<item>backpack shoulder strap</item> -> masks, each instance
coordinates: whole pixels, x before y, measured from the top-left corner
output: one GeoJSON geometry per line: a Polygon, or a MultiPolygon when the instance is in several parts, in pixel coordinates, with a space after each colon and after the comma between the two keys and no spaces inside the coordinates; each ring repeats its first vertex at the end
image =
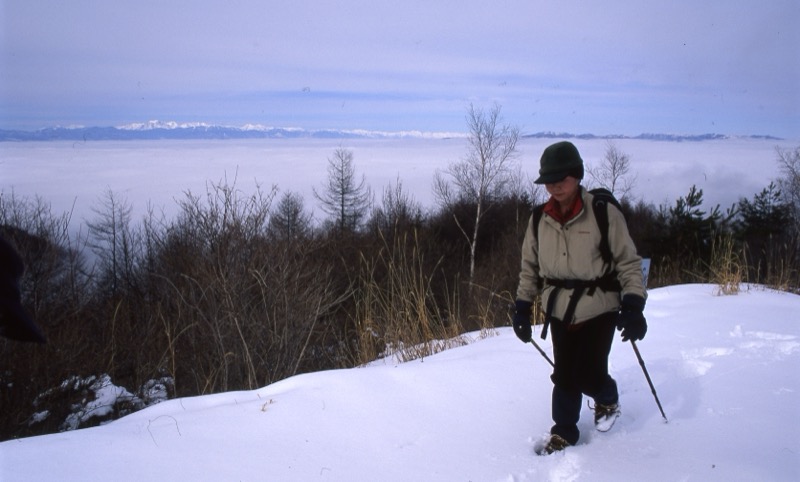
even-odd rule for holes
{"type": "Polygon", "coordinates": [[[590,191],[593,196],[592,205],[596,220],[598,226],[601,234],[601,240],[599,248],[602,258],[606,264],[610,267],[612,260],[612,256],[608,234],[609,229],[608,212],[608,204],[612,204],[621,211],[621,207],[618,201],[608,189],[602,188],[597,188],[590,191]]]}

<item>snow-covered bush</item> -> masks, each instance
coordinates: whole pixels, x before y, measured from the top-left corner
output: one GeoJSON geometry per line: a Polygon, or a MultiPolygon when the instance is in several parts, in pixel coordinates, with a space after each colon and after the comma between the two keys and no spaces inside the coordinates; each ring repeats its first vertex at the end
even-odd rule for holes
{"type": "Polygon", "coordinates": [[[68,431],[83,427],[103,424],[167,399],[174,390],[174,383],[171,377],[147,380],[135,394],[123,387],[115,385],[108,374],[87,377],[73,376],[65,380],[58,386],[52,388],[37,396],[33,403],[37,411],[30,416],[28,426],[45,422],[47,420],[59,422],[58,431],[68,431]]]}

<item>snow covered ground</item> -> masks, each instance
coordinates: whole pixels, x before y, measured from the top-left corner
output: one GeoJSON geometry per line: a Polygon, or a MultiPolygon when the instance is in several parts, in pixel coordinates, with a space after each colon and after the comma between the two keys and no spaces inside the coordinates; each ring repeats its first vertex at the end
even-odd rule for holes
{"type": "Polygon", "coordinates": [[[222,481],[591,481],[621,480],[688,481],[800,481],[800,296],[750,286],[736,296],[717,296],[713,285],[682,285],[651,290],[646,311],[651,331],[638,345],[670,422],[664,423],[631,346],[616,340],[611,355],[612,372],[621,389],[622,416],[608,434],[594,431],[589,408],[582,409],[580,444],[550,456],[535,456],[533,447],[549,430],[550,366],[533,348],[518,341],[509,327],[497,330],[496,336],[482,339],[472,333],[473,343],[423,359],[401,364],[381,360],[367,367],[300,375],[254,391],[228,393],[167,401],[100,427],[0,443],[0,481],[9,482],[44,480],[73,481],[104,480],[127,481],[163,480],[222,481]]]}

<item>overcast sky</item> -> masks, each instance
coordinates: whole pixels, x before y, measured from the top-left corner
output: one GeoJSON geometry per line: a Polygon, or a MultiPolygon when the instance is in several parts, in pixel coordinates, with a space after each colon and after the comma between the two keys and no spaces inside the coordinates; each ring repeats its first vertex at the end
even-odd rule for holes
{"type": "Polygon", "coordinates": [[[547,131],[605,134],[680,133],[767,134],[791,138],[800,138],[800,3],[796,0],[700,0],[511,1],[255,0],[201,1],[154,0],[0,0],[0,129],[32,129],[56,125],[115,125],[152,120],[240,125],[250,123],[289,127],[391,130],[464,131],[466,107],[501,105],[505,120],[520,127],[524,133],[547,131]]]}

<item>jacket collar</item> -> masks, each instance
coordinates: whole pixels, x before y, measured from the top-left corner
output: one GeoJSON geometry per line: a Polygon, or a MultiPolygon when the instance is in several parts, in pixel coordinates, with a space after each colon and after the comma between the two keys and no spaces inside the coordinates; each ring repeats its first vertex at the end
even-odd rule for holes
{"type": "Polygon", "coordinates": [[[583,186],[578,186],[578,194],[566,216],[563,216],[560,211],[558,203],[555,199],[551,197],[544,206],[544,212],[562,225],[566,225],[565,224],[579,215],[583,209],[584,204],[583,201],[583,186]]]}

